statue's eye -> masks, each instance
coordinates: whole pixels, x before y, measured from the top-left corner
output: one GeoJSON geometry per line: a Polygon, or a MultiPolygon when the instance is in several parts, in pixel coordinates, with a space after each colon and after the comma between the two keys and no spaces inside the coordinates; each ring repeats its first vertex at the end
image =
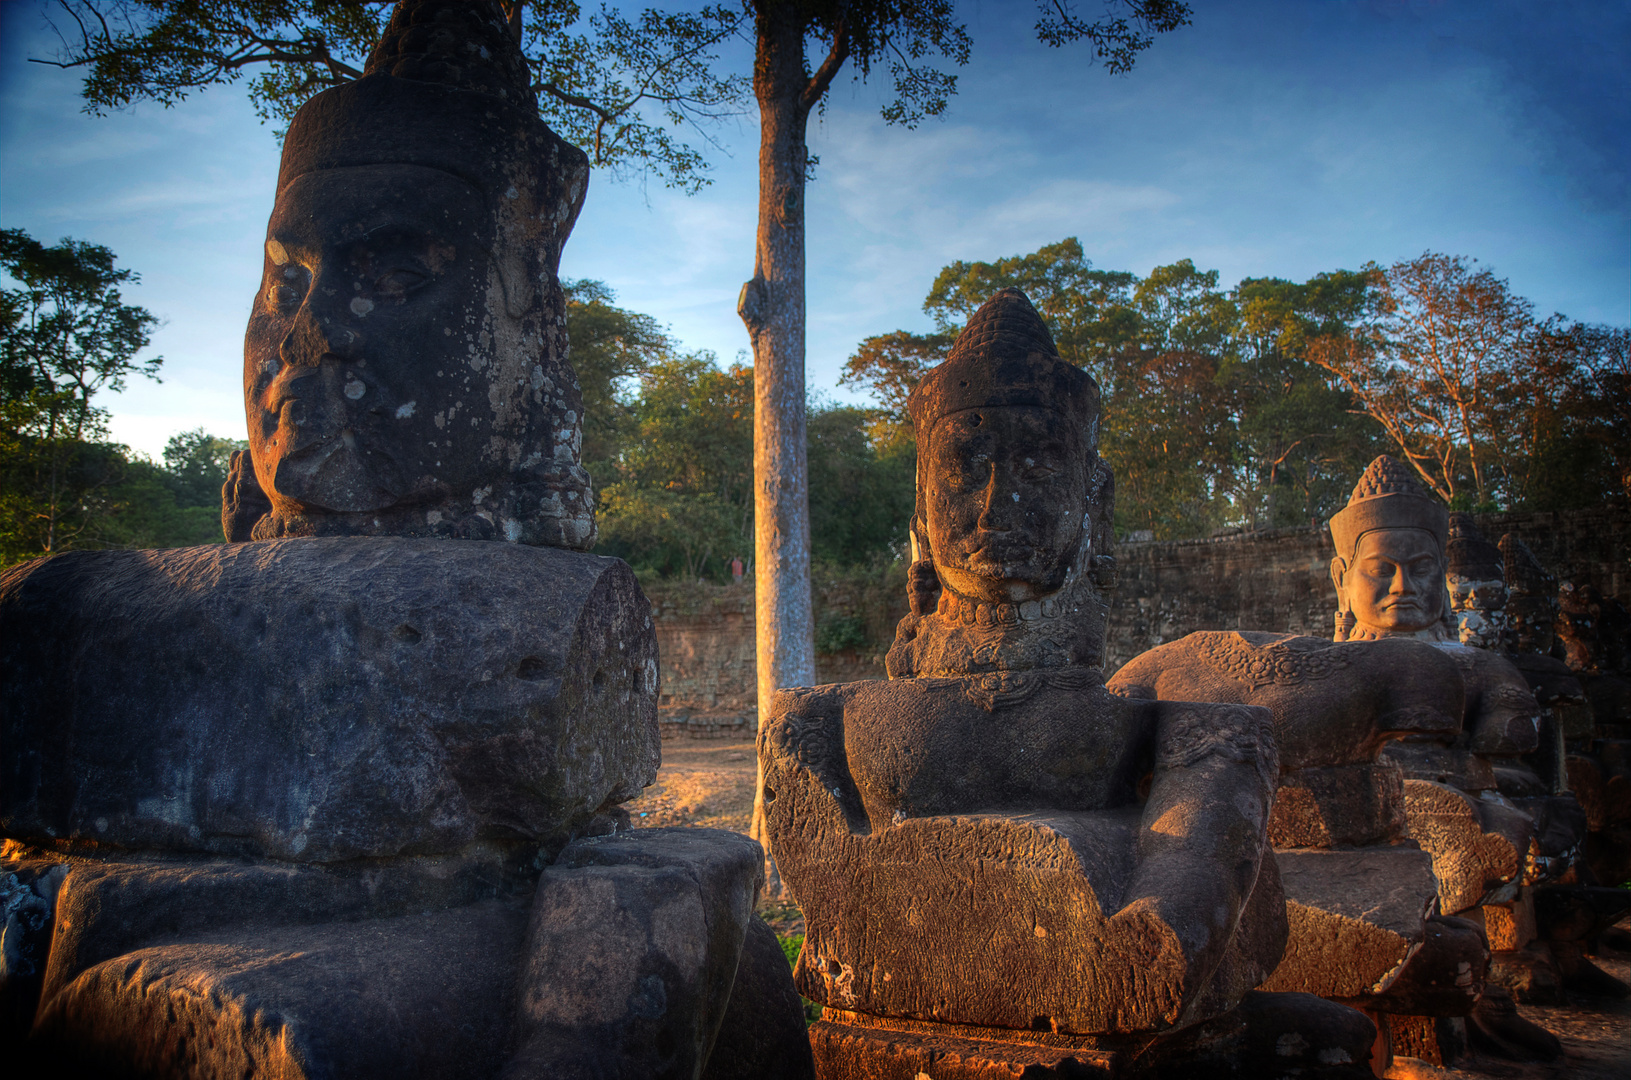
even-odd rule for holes
{"type": "Polygon", "coordinates": [[[1026,481],[1034,483],[1045,481],[1055,475],[1055,470],[1045,465],[1032,465],[1023,471],[1022,476],[1026,481]]]}
{"type": "Polygon", "coordinates": [[[274,309],[284,312],[290,311],[299,306],[304,293],[292,285],[281,282],[276,282],[269,287],[267,291],[268,302],[274,309]]]}
{"type": "Polygon", "coordinates": [[[405,268],[397,268],[389,271],[377,279],[375,286],[377,293],[383,298],[402,298],[427,280],[428,276],[416,270],[405,268]]]}
{"type": "Polygon", "coordinates": [[[305,295],[310,283],[310,275],[305,267],[297,263],[290,262],[274,268],[272,279],[267,287],[266,296],[269,306],[281,313],[289,313],[298,308],[305,295]]]}

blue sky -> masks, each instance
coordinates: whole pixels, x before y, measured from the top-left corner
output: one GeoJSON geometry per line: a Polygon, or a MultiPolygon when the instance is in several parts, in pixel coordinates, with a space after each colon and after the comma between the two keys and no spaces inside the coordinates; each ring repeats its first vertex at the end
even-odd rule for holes
{"type": "MultiPolygon", "coordinates": [[[[928,329],[920,304],[937,270],[948,262],[1014,255],[1075,235],[1097,266],[1139,272],[1188,256],[1230,284],[1248,275],[1303,279],[1321,271],[1410,258],[1428,249],[1475,257],[1546,312],[1622,326],[1631,320],[1631,6],[1620,2],[1538,4],[1516,0],[1194,0],[1195,24],[1158,41],[1128,77],[1109,76],[1078,49],[1049,50],[1033,40],[1034,5],[1018,0],[961,3],[976,49],[946,118],[909,132],[879,120],[882,88],[839,80],[809,139],[821,162],[808,194],[808,383],[839,400],[838,371],[862,337],[895,329],[928,329]]],[[[168,111],[150,104],[102,119],[80,114],[76,76],[23,60],[49,52],[34,0],[0,2],[0,224],[52,241],[67,235],[108,245],[144,279],[126,295],[166,320],[153,345],[165,358],[163,384],[138,384],[108,399],[116,438],[155,456],[172,433],[195,427],[242,438],[241,345],[271,202],[279,149],[235,88],[209,90],[168,111]]],[[[748,348],[734,300],[752,269],[757,139],[750,115],[716,132],[715,183],[698,197],[593,176],[586,207],[563,259],[563,274],[606,281],[623,305],[656,316],[686,347],[711,349],[726,363],[748,348]]]]}

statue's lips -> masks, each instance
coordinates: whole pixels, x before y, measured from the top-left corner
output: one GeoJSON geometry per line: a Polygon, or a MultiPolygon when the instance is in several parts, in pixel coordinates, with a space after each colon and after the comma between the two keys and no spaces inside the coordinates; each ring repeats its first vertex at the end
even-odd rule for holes
{"type": "Polygon", "coordinates": [[[1016,571],[1029,566],[1036,553],[1036,547],[1021,542],[1011,543],[992,543],[988,542],[965,554],[964,565],[968,571],[985,577],[1006,578],[1017,576],[1016,571]]]}

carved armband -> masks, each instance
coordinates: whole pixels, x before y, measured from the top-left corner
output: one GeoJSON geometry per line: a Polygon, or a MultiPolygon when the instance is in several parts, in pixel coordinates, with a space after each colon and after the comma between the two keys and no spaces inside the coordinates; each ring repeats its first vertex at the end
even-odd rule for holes
{"type": "Polygon", "coordinates": [[[1255,764],[1266,785],[1272,790],[1277,782],[1279,769],[1277,748],[1268,711],[1257,707],[1199,703],[1166,703],[1159,730],[1156,763],[1156,771],[1193,766],[1215,754],[1236,762],[1255,764]]]}

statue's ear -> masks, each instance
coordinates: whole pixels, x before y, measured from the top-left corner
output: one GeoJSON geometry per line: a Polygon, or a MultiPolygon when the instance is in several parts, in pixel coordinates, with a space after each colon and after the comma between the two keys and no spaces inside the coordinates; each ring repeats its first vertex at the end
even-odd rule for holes
{"type": "Polygon", "coordinates": [[[227,480],[223,486],[221,516],[224,538],[229,544],[251,540],[254,524],[273,510],[269,499],[259,485],[250,452],[246,449],[231,453],[227,480]]]}
{"type": "Polygon", "coordinates": [[[1343,582],[1346,569],[1346,562],[1339,556],[1334,556],[1331,561],[1329,567],[1331,579],[1339,597],[1339,606],[1344,592],[1343,582]]]}
{"type": "Polygon", "coordinates": [[[933,562],[932,552],[928,544],[927,533],[918,517],[914,515],[909,525],[911,563],[908,572],[909,609],[913,615],[925,616],[934,612],[937,608],[942,586],[933,562]]]}

